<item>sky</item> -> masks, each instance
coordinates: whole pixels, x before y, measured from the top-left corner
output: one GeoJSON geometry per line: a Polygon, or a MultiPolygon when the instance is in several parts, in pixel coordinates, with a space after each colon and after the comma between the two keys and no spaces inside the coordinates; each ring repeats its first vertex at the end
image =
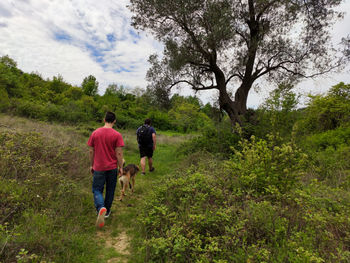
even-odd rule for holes
{"type": "MultiPolygon", "coordinates": [[[[0,0],[0,56],[8,55],[17,62],[17,67],[26,72],[35,72],[46,78],[61,75],[65,81],[73,85],[80,86],[84,78],[90,75],[94,75],[99,83],[99,93],[103,94],[108,85],[114,83],[131,88],[139,87],[144,89],[147,84],[145,77],[149,65],[147,61],[149,56],[154,53],[162,54],[163,46],[151,36],[141,32],[137,32],[130,24],[132,14],[127,7],[130,0],[0,0]]],[[[344,72],[301,82],[296,88],[301,94],[324,92],[333,85],[341,82],[350,83],[350,77],[349,68],[344,72]]],[[[350,35],[350,0],[346,0],[339,9],[347,12],[343,20],[335,25],[332,34],[334,43],[339,43],[342,36],[350,35]]],[[[259,94],[253,90],[248,97],[248,106],[255,108],[264,100],[268,93],[261,90],[259,94]]],[[[215,99],[215,92],[202,92],[198,95],[204,103],[211,102],[215,99]]],[[[191,95],[190,90],[180,89],[181,95],[191,95]]]]}

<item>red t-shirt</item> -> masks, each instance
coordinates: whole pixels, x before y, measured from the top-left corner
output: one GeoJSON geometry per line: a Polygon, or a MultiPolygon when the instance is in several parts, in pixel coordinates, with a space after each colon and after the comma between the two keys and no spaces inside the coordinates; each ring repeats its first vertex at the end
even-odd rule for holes
{"type": "Polygon", "coordinates": [[[91,135],[88,141],[88,145],[94,148],[94,160],[93,169],[96,171],[105,171],[115,169],[117,168],[117,159],[115,151],[116,147],[124,147],[124,142],[121,134],[112,128],[101,127],[95,130],[91,135]]]}

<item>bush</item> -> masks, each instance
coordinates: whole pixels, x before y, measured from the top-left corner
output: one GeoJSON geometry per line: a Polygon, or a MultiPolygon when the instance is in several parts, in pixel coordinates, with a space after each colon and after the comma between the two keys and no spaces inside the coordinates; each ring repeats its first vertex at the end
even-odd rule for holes
{"type": "Polygon", "coordinates": [[[116,125],[118,128],[127,129],[135,129],[135,133],[136,133],[136,129],[144,123],[144,120],[139,119],[139,120],[132,118],[128,116],[122,112],[118,112],[117,110],[116,115],[117,120],[116,125]]]}
{"type": "Polygon", "coordinates": [[[256,196],[263,195],[270,195],[275,198],[285,194],[293,188],[298,182],[306,167],[307,156],[300,151],[294,143],[285,143],[280,146],[276,145],[276,138],[270,134],[267,141],[261,139],[256,141],[253,135],[250,141],[243,139],[239,144],[240,150],[234,149],[234,154],[230,160],[226,162],[228,170],[234,180],[237,179],[240,187],[239,191],[256,196]]]}
{"type": "Polygon", "coordinates": [[[346,85],[342,82],[331,88],[327,95],[310,96],[311,99],[308,106],[305,110],[304,117],[301,121],[297,123],[297,130],[299,134],[311,134],[317,132],[323,132],[328,130],[332,130],[345,125],[350,121],[350,84],[346,85]]]}
{"type": "Polygon", "coordinates": [[[180,149],[181,153],[189,154],[198,151],[204,151],[212,153],[221,154],[227,157],[233,152],[230,146],[237,145],[240,138],[240,136],[232,131],[231,123],[226,119],[226,120],[218,124],[215,128],[210,126],[203,129],[201,134],[188,142],[184,143],[180,149]]]}
{"type": "Polygon", "coordinates": [[[12,99],[11,102],[11,108],[14,109],[13,113],[17,115],[34,119],[44,120],[46,119],[45,112],[45,106],[39,102],[33,102],[28,100],[20,99],[12,99]]]}
{"type": "Polygon", "coordinates": [[[340,127],[334,130],[329,130],[325,132],[321,133],[312,134],[312,135],[302,138],[299,143],[306,149],[314,151],[321,151],[326,149],[329,147],[331,147],[335,149],[342,146],[349,145],[350,143],[350,126],[346,127],[340,127]]]}
{"type": "Polygon", "coordinates": [[[347,249],[350,244],[350,224],[348,217],[350,206],[350,194],[344,190],[330,187],[312,179],[310,184],[298,183],[298,177],[305,168],[305,155],[289,144],[274,146],[268,141],[243,140],[239,156],[232,158],[223,165],[221,160],[216,160],[209,154],[189,156],[186,161],[191,167],[182,166],[181,172],[164,180],[147,199],[140,219],[143,231],[143,244],[141,248],[144,254],[143,262],[293,262],[349,262],[350,254],[347,249]]]}
{"type": "Polygon", "coordinates": [[[10,105],[10,101],[8,95],[8,94],[5,88],[2,88],[0,85],[0,112],[5,112],[8,108],[10,105]]]}
{"type": "Polygon", "coordinates": [[[58,262],[93,262],[98,249],[92,237],[92,233],[88,215],[91,211],[85,208],[91,206],[91,197],[84,187],[79,186],[85,176],[77,171],[77,167],[86,167],[85,152],[80,152],[76,148],[45,137],[38,133],[31,132],[27,133],[15,130],[0,132],[0,215],[1,219],[0,226],[0,262],[41,262],[51,260],[58,262]]]}
{"type": "Polygon", "coordinates": [[[166,112],[156,111],[152,111],[146,116],[152,120],[152,125],[157,128],[161,130],[170,130],[177,129],[171,123],[171,121],[167,113],[166,112]]]}

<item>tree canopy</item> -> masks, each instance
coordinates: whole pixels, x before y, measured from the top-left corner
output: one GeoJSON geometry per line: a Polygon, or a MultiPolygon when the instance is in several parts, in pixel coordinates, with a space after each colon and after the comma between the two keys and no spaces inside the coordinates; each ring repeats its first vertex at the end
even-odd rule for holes
{"type": "Polygon", "coordinates": [[[214,89],[218,91],[220,107],[228,114],[232,122],[240,121],[240,116],[246,112],[248,94],[254,84],[259,79],[285,81],[296,81],[301,78],[314,76],[326,73],[336,68],[341,64],[340,58],[330,42],[330,29],[336,19],[341,18],[341,14],[333,9],[343,1],[339,0],[243,0],[195,0],[191,1],[179,0],[131,0],[130,10],[134,13],[132,24],[135,28],[149,31],[165,44],[164,53],[161,59],[154,55],[150,58],[151,67],[147,75],[150,85],[156,90],[163,89],[167,91],[176,85],[188,85],[195,91],[214,89]],[[232,97],[230,87],[235,87],[232,97]]]}
{"type": "Polygon", "coordinates": [[[89,96],[93,96],[97,94],[98,88],[99,83],[98,82],[94,76],[90,75],[87,77],[85,77],[81,85],[84,93],[85,94],[89,96]]]}

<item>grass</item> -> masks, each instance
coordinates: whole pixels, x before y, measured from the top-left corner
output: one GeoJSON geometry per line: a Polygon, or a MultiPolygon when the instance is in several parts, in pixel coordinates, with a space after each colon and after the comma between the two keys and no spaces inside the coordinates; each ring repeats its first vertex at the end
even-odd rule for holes
{"type": "MultiPolygon", "coordinates": [[[[5,146],[0,153],[0,165],[6,165],[6,172],[0,172],[0,262],[39,262],[43,260],[58,262],[142,262],[143,255],[138,251],[138,245],[142,242],[140,234],[142,230],[137,223],[137,219],[145,198],[152,190],[153,186],[159,184],[165,175],[173,172],[181,158],[176,155],[177,146],[190,137],[176,133],[157,131],[157,148],[154,154],[154,162],[155,172],[144,175],[138,174],[136,180],[135,193],[131,196],[129,191],[122,202],[118,201],[121,186],[117,187],[111,216],[106,221],[105,227],[101,230],[96,230],[94,224],[96,220],[91,189],[92,178],[88,171],[88,149],[86,143],[92,128],[81,126],[77,127],[53,124],[0,114],[0,134],[13,134],[11,138],[14,144],[9,152],[5,146]],[[12,158],[18,158],[19,162],[15,162],[12,158]],[[27,152],[34,149],[38,152],[27,152]],[[24,140],[20,142],[15,140],[24,140]]],[[[139,156],[135,130],[121,130],[125,142],[124,155],[127,164],[134,163],[139,165],[139,156]]]]}
{"type": "MultiPolygon", "coordinates": [[[[123,253],[110,254],[110,248],[106,247],[102,254],[104,255],[104,259],[109,260],[111,259],[116,260],[111,262],[143,262],[143,255],[138,249],[142,240],[141,234],[143,230],[139,226],[138,221],[139,213],[144,205],[143,201],[152,191],[154,186],[162,182],[163,177],[177,169],[177,164],[181,161],[181,157],[176,155],[176,147],[178,143],[186,140],[187,136],[176,136],[168,138],[164,135],[157,135],[158,140],[157,147],[153,157],[155,170],[154,172],[148,172],[148,163],[146,167],[146,176],[139,173],[136,178],[135,191],[132,195],[129,190],[121,203],[118,199],[120,192],[120,187],[117,188],[115,200],[112,207],[112,214],[106,221],[105,227],[101,231],[106,234],[99,236],[99,240],[103,243],[112,236],[116,242],[122,232],[125,232],[131,240],[129,244],[129,249],[123,253]]],[[[122,132],[126,145],[124,153],[126,164],[134,163],[139,165],[139,158],[136,140],[136,136],[127,131],[122,132]]]]}

